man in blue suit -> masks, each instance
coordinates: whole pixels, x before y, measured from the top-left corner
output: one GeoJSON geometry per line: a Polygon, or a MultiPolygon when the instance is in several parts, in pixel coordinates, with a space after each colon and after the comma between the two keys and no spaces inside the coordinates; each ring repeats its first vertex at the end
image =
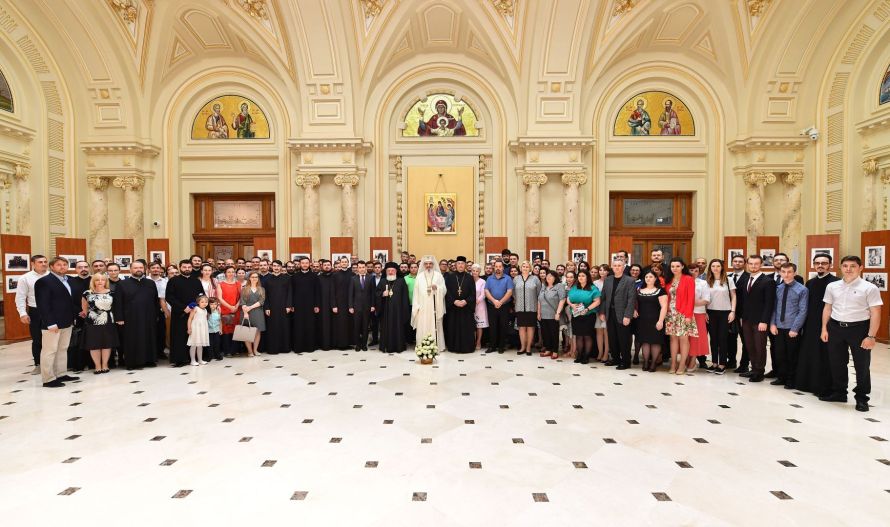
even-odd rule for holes
{"type": "Polygon", "coordinates": [[[57,256],[51,260],[49,273],[35,282],[35,298],[41,321],[42,347],[40,358],[41,373],[44,387],[64,387],[64,381],[75,381],[79,378],[67,375],[67,350],[71,337],[73,323],[77,314],[72,294],[73,290],[66,275],[68,268],[68,260],[57,256]]]}

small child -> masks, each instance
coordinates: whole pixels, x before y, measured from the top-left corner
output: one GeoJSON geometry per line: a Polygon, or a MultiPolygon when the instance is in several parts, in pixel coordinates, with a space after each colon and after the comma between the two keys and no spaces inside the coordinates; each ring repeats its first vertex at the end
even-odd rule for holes
{"type": "Polygon", "coordinates": [[[217,298],[213,297],[209,299],[209,312],[208,323],[209,331],[210,351],[211,357],[219,361],[223,359],[221,347],[221,332],[222,334],[221,322],[220,303],[217,298]]]}
{"type": "Polygon", "coordinates": [[[208,315],[207,310],[209,302],[208,296],[201,295],[196,298],[196,307],[190,312],[188,323],[188,331],[189,337],[187,343],[190,349],[191,365],[195,366],[208,364],[202,358],[203,348],[210,346],[209,336],[208,315]]]}

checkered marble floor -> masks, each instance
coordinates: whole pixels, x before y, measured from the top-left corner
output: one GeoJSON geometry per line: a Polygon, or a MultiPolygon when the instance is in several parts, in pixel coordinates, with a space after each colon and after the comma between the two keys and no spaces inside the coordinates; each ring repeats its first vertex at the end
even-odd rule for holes
{"type": "Polygon", "coordinates": [[[850,404],[822,403],[811,395],[703,372],[684,377],[653,373],[506,354],[442,355],[432,367],[418,364],[411,353],[341,352],[233,358],[199,367],[159,368],[94,376],[89,371],[62,389],[43,389],[30,371],[29,342],[0,347],[0,517],[5,525],[258,525],[383,526],[420,524],[449,526],[690,525],[887,525],[890,506],[890,362],[886,345],[874,352],[872,411],[859,414],[850,404]]]}

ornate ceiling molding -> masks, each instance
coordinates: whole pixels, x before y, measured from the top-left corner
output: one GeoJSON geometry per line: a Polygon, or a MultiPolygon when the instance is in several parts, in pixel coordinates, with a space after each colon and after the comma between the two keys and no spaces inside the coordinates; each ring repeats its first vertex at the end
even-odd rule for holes
{"type": "Polygon", "coordinates": [[[749,137],[742,139],[733,141],[728,143],[729,151],[735,153],[742,153],[754,150],[773,149],[796,150],[801,150],[805,148],[813,142],[807,137],[749,137]]]}
{"type": "Polygon", "coordinates": [[[86,154],[95,155],[127,153],[142,157],[154,157],[159,155],[161,151],[159,147],[145,143],[134,141],[113,141],[87,140],[80,143],[81,150],[86,154]]]}
{"type": "Polygon", "coordinates": [[[368,152],[372,149],[372,143],[359,138],[349,138],[335,139],[291,139],[287,140],[288,148],[292,151],[350,151],[358,154],[362,154],[368,152]]]}
{"type": "Polygon", "coordinates": [[[596,141],[592,136],[579,136],[575,137],[521,137],[508,143],[509,148],[514,151],[518,151],[530,149],[578,149],[587,150],[593,147],[596,141]]]}
{"type": "Polygon", "coordinates": [[[748,12],[751,17],[760,17],[764,15],[769,8],[773,0],[747,0],[747,8],[748,12]]]}
{"type": "Polygon", "coordinates": [[[636,4],[636,0],[616,0],[613,5],[612,14],[613,17],[618,17],[623,15],[627,13],[633,9],[636,4]]]}

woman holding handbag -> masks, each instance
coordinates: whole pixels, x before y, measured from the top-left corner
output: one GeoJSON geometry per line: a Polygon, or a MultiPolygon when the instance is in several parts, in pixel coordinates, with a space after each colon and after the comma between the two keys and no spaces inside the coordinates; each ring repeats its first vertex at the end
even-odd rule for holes
{"type": "Polygon", "coordinates": [[[255,356],[259,355],[258,347],[261,339],[261,334],[266,328],[263,307],[265,300],[265,291],[260,282],[259,274],[256,272],[251,272],[248,276],[247,282],[241,292],[241,307],[244,318],[241,325],[251,327],[255,329],[255,335],[253,341],[244,341],[249,356],[255,356]]]}
{"type": "Polygon", "coordinates": [[[226,356],[230,356],[234,354],[234,347],[233,334],[236,326],[240,321],[240,312],[239,308],[240,302],[242,285],[236,280],[236,272],[233,266],[228,266],[224,269],[222,281],[218,281],[216,295],[219,301],[222,325],[221,352],[226,356]]]}

